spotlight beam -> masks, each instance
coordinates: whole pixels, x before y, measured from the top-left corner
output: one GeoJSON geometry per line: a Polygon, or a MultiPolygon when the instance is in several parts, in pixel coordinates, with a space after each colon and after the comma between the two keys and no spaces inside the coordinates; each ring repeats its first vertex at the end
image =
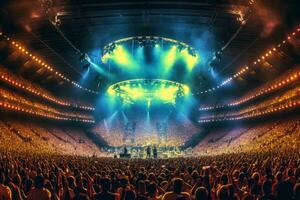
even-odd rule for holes
{"type": "Polygon", "coordinates": [[[100,74],[105,76],[106,77],[111,78],[109,79],[114,79],[115,77],[114,75],[108,72],[102,68],[98,65],[91,61],[91,59],[87,59],[88,62],[93,69],[100,74]]]}
{"type": "Polygon", "coordinates": [[[152,101],[154,101],[163,103],[174,104],[176,103],[176,99],[188,96],[190,94],[190,90],[188,86],[177,82],[167,80],[159,79],[133,79],[116,83],[110,86],[107,90],[108,95],[112,97],[119,97],[123,102],[128,103],[134,104],[136,102],[143,102],[150,107],[152,101]]]}

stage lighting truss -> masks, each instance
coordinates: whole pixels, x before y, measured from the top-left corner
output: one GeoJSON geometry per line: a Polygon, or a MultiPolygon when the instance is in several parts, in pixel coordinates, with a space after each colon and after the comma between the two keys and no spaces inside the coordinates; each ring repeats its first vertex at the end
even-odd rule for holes
{"type": "Polygon", "coordinates": [[[110,86],[107,91],[108,95],[112,97],[119,97],[124,103],[128,103],[133,104],[139,102],[146,103],[149,107],[153,101],[154,102],[169,104],[175,104],[177,99],[180,98],[186,97],[190,94],[190,90],[187,85],[172,81],[168,80],[158,79],[131,79],[133,80],[128,80],[116,83],[110,86]]]}
{"type": "Polygon", "coordinates": [[[135,37],[129,37],[117,40],[105,46],[104,46],[103,50],[102,59],[106,56],[110,54],[115,50],[118,45],[122,45],[126,43],[131,43],[132,46],[138,45],[139,47],[143,47],[147,46],[154,47],[168,45],[174,45],[176,46],[178,51],[180,52],[184,50],[187,50],[188,54],[189,54],[194,57],[198,57],[195,49],[187,44],[183,42],[181,42],[177,40],[163,37],[153,36],[137,36],[135,37]]]}

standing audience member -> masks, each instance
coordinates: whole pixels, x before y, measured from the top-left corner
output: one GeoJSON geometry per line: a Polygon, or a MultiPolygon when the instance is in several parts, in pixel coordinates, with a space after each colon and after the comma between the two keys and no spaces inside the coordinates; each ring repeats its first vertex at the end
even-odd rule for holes
{"type": "Polygon", "coordinates": [[[44,187],[44,181],[45,181],[43,176],[39,175],[35,177],[34,182],[34,188],[31,189],[27,198],[29,200],[51,200],[51,194],[49,190],[44,187]]]}
{"type": "Polygon", "coordinates": [[[172,181],[173,183],[173,191],[167,192],[164,195],[162,199],[163,200],[176,200],[180,198],[182,199],[189,200],[190,200],[190,196],[189,193],[185,192],[182,191],[183,187],[183,180],[179,178],[177,178],[172,181]]]}
{"type": "Polygon", "coordinates": [[[6,200],[12,200],[12,193],[9,187],[4,185],[5,181],[5,176],[3,172],[1,172],[0,175],[0,199],[3,200],[1,199],[6,200]]]}
{"type": "Polygon", "coordinates": [[[101,192],[94,195],[94,199],[97,200],[118,200],[119,196],[118,194],[110,192],[111,188],[111,182],[109,178],[104,178],[100,180],[101,190],[101,192]]]}

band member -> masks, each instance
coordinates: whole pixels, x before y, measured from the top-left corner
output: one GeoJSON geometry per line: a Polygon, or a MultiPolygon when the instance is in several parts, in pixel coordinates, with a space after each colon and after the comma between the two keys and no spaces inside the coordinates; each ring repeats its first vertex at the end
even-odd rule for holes
{"type": "Polygon", "coordinates": [[[156,159],[158,155],[157,153],[157,149],[156,146],[154,146],[153,151],[153,157],[156,159]]]}
{"type": "Polygon", "coordinates": [[[146,153],[147,153],[146,158],[150,158],[151,156],[151,150],[150,146],[147,146],[146,153]]]}
{"type": "Polygon", "coordinates": [[[125,145],[124,150],[124,155],[127,155],[128,154],[128,150],[125,145]]]}

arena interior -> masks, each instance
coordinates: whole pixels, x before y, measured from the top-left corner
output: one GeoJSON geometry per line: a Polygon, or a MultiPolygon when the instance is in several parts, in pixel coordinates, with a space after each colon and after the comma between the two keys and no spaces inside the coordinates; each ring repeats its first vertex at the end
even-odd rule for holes
{"type": "Polygon", "coordinates": [[[300,11],[300,2],[296,0],[149,0],[0,0],[0,200],[233,200],[300,200],[300,11]]]}

